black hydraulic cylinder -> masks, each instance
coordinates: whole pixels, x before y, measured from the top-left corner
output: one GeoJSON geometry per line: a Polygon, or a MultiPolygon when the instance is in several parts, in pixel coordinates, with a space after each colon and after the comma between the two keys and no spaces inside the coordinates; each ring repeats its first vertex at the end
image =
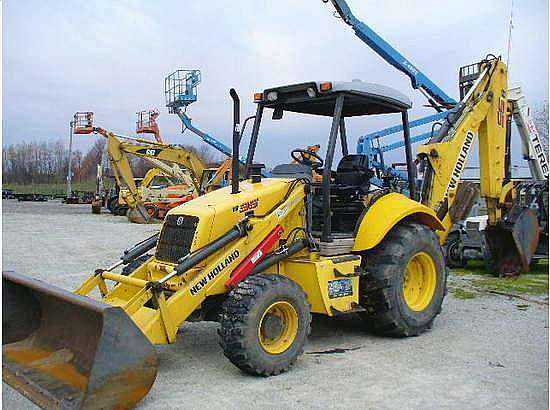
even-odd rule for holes
{"type": "Polygon", "coordinates": [[[246,235],[247,231],[247,224],[238,224],[228,232],[216,240],[184,258],[176,267],[175,269],[178,275],[181,275],[194,266],[210,256],[233,241],[246,235]]]}
{"type": "Polygon", "coordinates": [[[416,200],[416,177],[415,166],[412,154],[409,123],[407,111],[403,111],[402,116],[403,130],[405,147],[405,151],[407,167],[408,180],[409,190],[409,197],[416,200]]]}
{"type": "Polygon", "coordinates": [[[263,272],[268,268],[281,261],[295,254],[306,247],[307,243],[308,242],[304,239],[293,241],[284,252],[276,253],[268,256],[253,269],[251,275],[263,272]]]}
{"type": "Polygon", "coordinates": [[[157,233],[135,245],[132,248],[126,249],[121,257],[121,259],[125,265],[129,263],[138,257],[144,254],[150,250],[156,247],[157,241],[160,233],[157,233]]]}
{"type": "Polygon", "coordinates": [[[230,94],[233,100],[233,130],[232,153],[232,189],[231,193],[235,194],[239,192],[239,160],[240,130],[240,100],[236,91],[233,87],[230,90],[230,94]]]}

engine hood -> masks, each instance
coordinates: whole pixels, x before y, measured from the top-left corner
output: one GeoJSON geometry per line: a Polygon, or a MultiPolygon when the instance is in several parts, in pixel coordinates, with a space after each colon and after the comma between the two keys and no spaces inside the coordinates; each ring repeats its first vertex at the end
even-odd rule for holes
{"type": "Polygon", "coordinates": [[[191,250],[198,249],[216,239],[228,231],[251,212],[257,215],[261,215],[268,212],[284,198],[293,179],[263,178],[260,182],[253,184],[248,180],[241,182],[239,186],[240,192],[236,194],[231,194],[231,186],[225,187],[196,198],[177,207],[168,212],[168,215],[186,215],[198,217],[199,221],[191,250]]]}

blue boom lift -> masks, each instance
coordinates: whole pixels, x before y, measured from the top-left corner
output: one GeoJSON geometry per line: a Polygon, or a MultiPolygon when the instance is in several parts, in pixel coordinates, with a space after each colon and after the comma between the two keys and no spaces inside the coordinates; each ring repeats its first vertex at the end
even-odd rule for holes
{"type": "MultiPolygon", "coordinates": [[[[438,113],[425,117],[410,122],[410,128],[416,127],[445,119],[457,102],[449,96],[406,58],[366,24],[355,17],[345,0],[322,0],[326,3],[330,1],[336,9],[337,16],[352,28],[357,36],[387,62],[409,77],[413,88],[418,90],[427,98],[429,103],[438,113]]],[[[406,179],[406,173],[385,164],[384,159],[384,153],[404,147],[403,141],[381,146],[379,141],[383,138],[402,131],[402,125],[398,125],[365,135],[359,138],[356,152],[366,154],[375,168],[385,176],[406,179]]],[[[411,137],[411,143],[419,142],[430,138],[432,131],[411,137]]]]}
{"type": "MultiPolygon", "coordinates": [[[[198,97],[197,88],[201,81],[201,74],[200,70],[185,70],[181,69],[174,72],[165,78],[165,100],[170,114],[177,114],[181,121],[183,126],[182,132],[189,130],[200,137],[206,143],[229,158],[232,154],[232,149],[216,138],[194,126],[191,119],[187,114],[187,107],[191,104],[196,101],[198,97]]],[[[247,122],[255,117],[248,117],[243,123],[240,133],[242,138],[247,122]]],[[[243,166],[246,162],[246,158],[242,157],[238,159],[243,166]]],[[[270,176],[266,171],[262,170],[263,177],[270,176]]]]}

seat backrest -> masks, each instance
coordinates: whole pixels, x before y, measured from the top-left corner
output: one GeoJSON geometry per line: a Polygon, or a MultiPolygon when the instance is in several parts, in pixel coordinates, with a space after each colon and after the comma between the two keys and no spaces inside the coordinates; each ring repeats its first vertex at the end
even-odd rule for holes
{"type": "Polygon", "coordinates": [[[373,175],[372,171],[369,167],[368,156],[361,154],[348,154],[341,159],[337,168],[335,180],[336,184],[341,185],[361,186],[368,182],[373,175]]]}

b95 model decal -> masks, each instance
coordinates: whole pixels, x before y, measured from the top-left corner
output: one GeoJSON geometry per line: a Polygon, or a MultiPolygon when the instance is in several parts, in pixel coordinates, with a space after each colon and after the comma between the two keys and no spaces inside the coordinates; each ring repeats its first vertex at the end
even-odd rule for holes
{"type": "Polygon", "coordinates": [[[233,212],[245,213],[258,207],[259,203],[259,199],[257,198],[243,203],[234,207],[233,208],[233,212]]]}

